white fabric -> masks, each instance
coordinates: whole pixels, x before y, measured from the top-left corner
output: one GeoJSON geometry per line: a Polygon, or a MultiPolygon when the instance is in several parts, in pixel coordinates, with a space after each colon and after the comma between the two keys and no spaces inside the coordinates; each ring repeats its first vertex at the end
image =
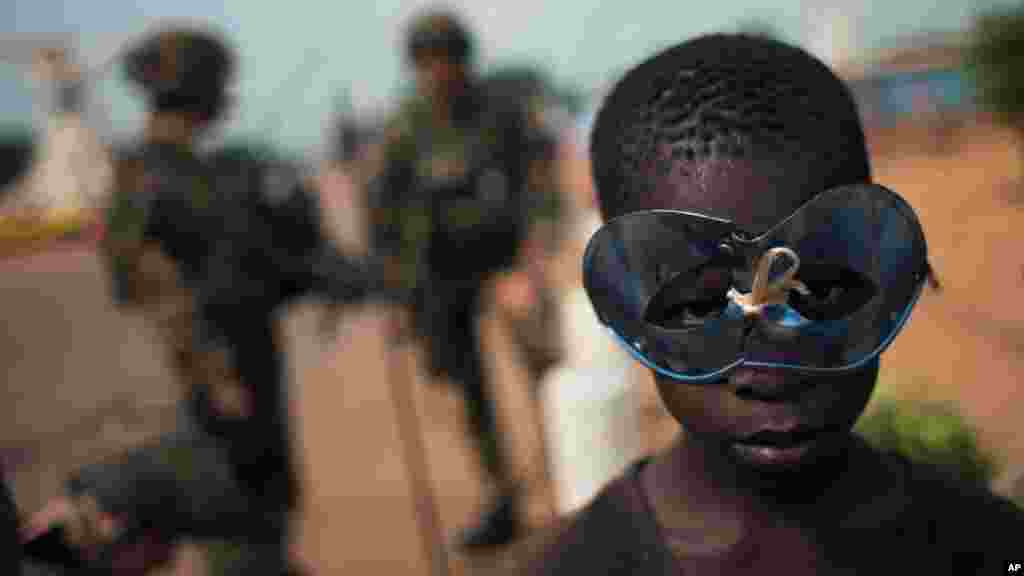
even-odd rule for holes
{"type": "MultiPolygon", "coordinates": [[[[598,321],[583,287],[569,292],[562,304],[566,356],[563,364],[553,369],[541,384],[548,446],[559,514],[568,514],[587,504],[605,484],[623,471],[641,452],[639,397],[635,394],[636,374],[634,360],[612,338],[598,321]]],[[[578,231],[581,240],[588,239],[601,223],[599,215],[591,213],[585,216],[578,231]]]]}
{"type": "Polygon", "coordinates": [[[109,154],[96,136],[95,132],[86,126],[79,114],[59,114],[48,117],[40,152],[29,176],[27,195],[28,204],[55,211],[75,211],[98,206],[110,190],[112,182],[112,168],[109,154]]]}
{"type": "Polygon", "coordinates": [[[43,209],[54,216],[99,207],[111,190],[113,183],[113,168],[109,152],[94,129],[83,118],[85,91],[89,85],[87,76],[74,79],[63,79],[57,70],[47,67],[36,69],[36,81],[40,84],[37,101],[47,113],[41,120],[39,145],[31,167],[24,180],[18,183],[18,193],[8,201],[16,207],[43,209]]]}

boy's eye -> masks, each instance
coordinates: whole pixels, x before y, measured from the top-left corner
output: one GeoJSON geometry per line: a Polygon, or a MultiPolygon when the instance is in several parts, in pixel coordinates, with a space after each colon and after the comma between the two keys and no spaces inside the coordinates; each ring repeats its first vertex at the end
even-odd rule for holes
{"type": "Polygon", "coordinates": [[[789,305],[806,318],[813,321],[827,321],[841,319],[853,314],[860,309],[876,295],[876,288],[870,280],[858,272],[841,266],[818,264],[805,264],[799,270],[796,279],[804,283],[810,291],[810,295],[804,295],[794,290],[789,294],[789,305]]]}
{"type": "Polygon", "coordinates": [[[645,321],[660,327],[670,329],[680,329],[696,327],[720,315],[728,304],[727,293],[732,284],[732,273],[730,269],[719,265],[707,265],[697,270],[679,274],[661,287],[649,304],[645,314],[645,321]]]}

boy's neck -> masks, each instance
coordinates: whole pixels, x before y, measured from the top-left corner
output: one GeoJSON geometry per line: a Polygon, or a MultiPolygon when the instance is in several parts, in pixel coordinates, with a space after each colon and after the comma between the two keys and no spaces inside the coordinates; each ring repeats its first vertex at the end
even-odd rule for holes
{"type": "Polygon", "coordinates": [[[641,482],[656,519],[671,547],[681,546],[694,553],[706,554],[720,547],[723,551],[736,544],[749,530],[752,525],[766,521],[775,522],[781,518],[799,522],[815,515],[821,493],[829,488],[845,467],[849,453],[845,445],[831,456],[801,470],[769,476],[745,469],[729,459],[721,446],[710,444],[682,433],[671,448],[657,457],[642,473],[641,482]]]}

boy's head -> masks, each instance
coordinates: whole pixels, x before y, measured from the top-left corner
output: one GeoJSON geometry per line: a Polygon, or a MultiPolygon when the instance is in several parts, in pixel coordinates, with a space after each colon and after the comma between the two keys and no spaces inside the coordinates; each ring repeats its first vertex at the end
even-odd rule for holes
{"type": "MultiPolygon", "coordinates": [[[[870,169],[863,131],[855,104],[847,88],[825,65],[801,49],[766,38],[741,35],[710,35],[688,41],[656,55],[629,71],[614,87],[597,116],[591,144],[591,160],[602,213],[608,219],[637,210],[664,209],[688,211],[734,221],[741,230],[757,234],[769,230],[817,194],[837,186],[869,182],[870,169]]],[[[697,441],[757,470],[788,469],[839,448],[868,401],[878,372],[877,361],[854,372],[826,376],[771,369],[740,367],[712,384],[692,385],[655,374],[660,392],[671,413],[697,441]]]]}

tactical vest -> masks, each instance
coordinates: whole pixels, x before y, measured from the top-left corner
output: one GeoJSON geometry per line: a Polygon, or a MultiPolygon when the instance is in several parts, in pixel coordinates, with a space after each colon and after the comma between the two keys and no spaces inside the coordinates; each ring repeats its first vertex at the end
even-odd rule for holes
{"type": "Polygon", "coordinates": [[[189,151],[175,146],[158,144],[120,152],[114,163],[115,187],[108,206],[103,251],[111,271],[115,303],[130,299],[135,283],[135,259],[142,251],[158,247],[163,253],[178,264],[182,281],[187,283],[196,281],[201,272],[205,250],[203,232],[213,224],[209,211],[213,200],[212,177],[204,163],[189,151]]]}
{"type": "Polygon", "coordinates": [[[418,108],[412,111],[409,148],[413,182],[407,202],[407,220],[404,224],[406,246],[419,247],[423,274],[435,279],[446,279],[476,282],[494,271],[511,265],[523,236],[525,163],[522,144],[526,137],[516,111],[498,105],[481,90],[476,90],[457,113],[455,125],[439,126],[433,124],[428,112],[418,108]]]}

